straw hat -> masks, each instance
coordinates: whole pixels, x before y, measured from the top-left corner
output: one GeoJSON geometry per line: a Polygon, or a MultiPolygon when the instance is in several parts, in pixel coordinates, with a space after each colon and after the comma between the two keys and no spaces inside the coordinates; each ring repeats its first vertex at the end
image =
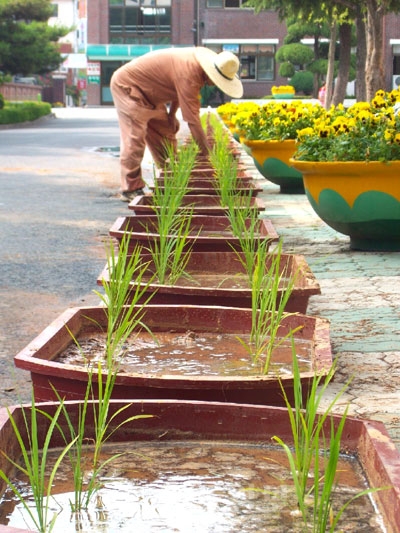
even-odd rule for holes
{"type": "Polygon", "coordinates": [[[243,87],[238,75],[240,65],[238,57],[230,52],[224,51],[218,54],[212,50],[204,47],[195,47],[195,55],[198,61],[207,75],[214,84],[225,93],[230,96],[236,98],[241,98],[243,94],[243,87]]]}

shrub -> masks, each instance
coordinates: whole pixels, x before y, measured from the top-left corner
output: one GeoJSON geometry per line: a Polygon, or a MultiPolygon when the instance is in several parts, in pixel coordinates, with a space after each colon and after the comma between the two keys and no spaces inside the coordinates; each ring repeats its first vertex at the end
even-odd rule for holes
{"type": "Polygon", "coordinates": [[[0,109],[3,109],[4,107],[5,102],[4,99],[3,95],[0,92],[0,109]]]}
{"type": "Polygon", "coordinates": [[[49,103],[43,102],[25,101],[27,102],[13,103],[5,102],[4,107],[0,111],[0,124],[11,124],[32,121],[44,116],[51,114],[51,106],[49,103]]]}
{"type": "Polygon", "coordinates": [[[297,93],[303,93],[306,95],[312,94],[313,88],[313,74],[309,71],[297,71],[294,75],[290,80],[290,84],[294,86],[297,93]]]}

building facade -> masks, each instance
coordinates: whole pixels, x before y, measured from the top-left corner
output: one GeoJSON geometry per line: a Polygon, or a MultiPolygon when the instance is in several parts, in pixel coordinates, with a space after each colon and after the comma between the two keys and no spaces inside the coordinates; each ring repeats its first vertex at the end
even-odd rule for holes
{"type": "MultiPolygon", "coordinates": [[[[259,98],[269,94],[273,85],[286,84],[288,79],[279,77],[277,64],[274,57],[286,34],[286,25],[280,22],[275,11],[263,11],[256,16],[253,9],[241,7],[245,0],[76,0],[72,0],[77,10],[77,44],[74,49],[85,56],[87,78],[83,79],[80,70],[80,80],[87,105],[112,105],[112,100],[109,86],[112,73],[122,64],[151,50],[174,46],[206,46],[216,51],[229,50],[238,55],[241,63],[241,77],[244,88],[244,98],[259,98]]],[[[392,14],[386,17],[384,42],[386,62],[387,91],[400,83],[400,17],[392,14]]]]}
{"type": "Polygon", "coordinates": [[[243,9],[239,0],[87,0],[87,48],[88,72],[97,72],[97,79],[88,77],[87,94],[87,105],[103,105],[112,103],[109,85],[112,73],[123,63],[148,51],[162,47],[199,45],[211,48],[218,52],[224,50],[230,50],[239,56],[241,63],[241,74],[246,98],[261,97],[269,93],[272,85],[288,81],[278,77],[274,56],[277,49],[282,44],[286,31],[286,25],[279,23],[276,13],[269,11],[255,15],[253,9],[243,9]]]}

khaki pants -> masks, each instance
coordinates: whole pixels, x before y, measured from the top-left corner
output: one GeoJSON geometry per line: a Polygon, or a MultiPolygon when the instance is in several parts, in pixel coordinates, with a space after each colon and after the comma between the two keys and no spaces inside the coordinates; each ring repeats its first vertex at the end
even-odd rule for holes
{"type": "Polygon", "coordinates": [[[118,85],[117,76],[114,74],[111,80],[111,91],[118,116],[120,131],[120,154],[121,176],[121,190],[126,191],[131,191],[145,187],[145,183],[142,178],[141,165],[146,145],[147,145],[157,166],[162,166],[166,160],[165,144],[169,142],[175,149],[177,144],[176,133],[179,128],[179,123],[176,119],[173,125],[169,122],[167,110],[165,105],[154,108],[146,99],[144,94],[136,86],[128,90],[118,85]]]}

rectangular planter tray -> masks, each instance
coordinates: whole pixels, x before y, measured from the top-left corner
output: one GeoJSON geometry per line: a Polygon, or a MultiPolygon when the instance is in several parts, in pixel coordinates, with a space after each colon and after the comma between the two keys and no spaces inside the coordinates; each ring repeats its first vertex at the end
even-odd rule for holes
{"type": "MultiPolygon", "coordinates": [[[[240,250],[240,243],[238,238],[234,236],[229,221],[227,217],[222,216],[220,217],[216,216],[210,217],[198,215],[193,215],[191,222],[192,233],[187,238],[188,245],[192,245],[192,251],[212,252],[219,251],[232,251],[232,245],[235,250],[240,250]]],[[[160,236],[157,230],[157,215],[132,215],[124,217],[118,217],[110,229],[109,234],[120,242],[127,232],[130,237],[129,246],[132,251],[137,244],[149,248],[155,241],[159,241],[160,236]]],[[[279,239],[270,219],[259,219],[258,235],[254,235],[257,240],[266,239],[271,243],[279,239]]]]}
{"type": "MultiPolygon", "coordinates": [[[[132,452],[142,445],[150,444],[158,448],[161,455],[169,442],[177,447],[184,446],[198,446],[205,442],[236,444],[240,445],[243,455],[254,446],[262,446],[268,455],[268,445],[275,434],[290,445],[292,441],[288,414],[286,408],[211,402],[136,400],[129,402],[116,400],[110,402],[109,416],[120,411],[124,414],[111,421],[110,443],[130,443],[132,452]],[[117,426],[123,419],[149,413],[153,417],[133,420],[118,430],[117,426]]],[[[389,489],[376,492],[373,496],[387,533],[400,532],[400,456],[389,436],[385,426],[380,422],[348,417],[345,424],[341,446],[341,451],[352,459],[364,473],[368,488],[390,487],[389,489]]],[[[0,412],[0,439],[2,452],[18,463],[20,456],[18,443],[10,423],[8,411],[4,407],[0,412]]],[[[92,414],[97,404],[89,404],[84,437],[88,440],[95,438],[92,414]]],[[[72,421],[76,425],[82,402],[66,402],[66,407],[72,421]]],[[[39,446],[47,433],[49,421],[44,415],[38,418],[39,446]]],[[[19,428],[24,427],[22,406],[11,406],[10,411],[19,428]]],[[[58,401],[40,405],[43,411],[53,417],[58,405],[58,401]]],[[[0,524],[0,533],[28,533],[28,529],[18,529],[0,524]]],[[[9,475],[12,467],[5,457],[0,454],[0,468],[9,475]]],[[[66,446],[56,431],[49,448],[66,446]]],[[[64,433],[68,434],[68,428],[62,416],[60,422],[64,433]]],[[[135,503],[127,502],[130,512],[136,512],[135,503]]],[[[333,415],[333,421],[336,427],[340,421],[339,415],[333,415]]],[[[0,494],[4,493],[4,483],[0,481],[0,494]]],[[[25,415],[29,419],[29,408],[25,408],[25,415]]],[[[329,435],[330,428],[327,423],[325,434],[329,435]]],[[[139,454],[137,469],[141,470],[139,454]]],[[[181,512],[178,505],[175,512],[181,512]]],[[[268,468],[267,462],[261,467],[268,468]]],[[[232,523],[232,531],[236,529],[232,523]]]]}
{"type": "MultiPolygon", "coordinates": [[[[286,408],[211,402],[136,400],[130,402],[114,400],[110,402],[109,417],[122,411],[123,415],[112,420],[110,428],[110,443],[131,443],[139,446],[143,443],[152,443],[161,453],[166,444],[176,442],[196,446],[206,441],[240,445],[245,456],[248,447],[264,445],[267,454],[272,437],[276,435],[289,445],[293,442],[286,408]],[[149,413],[153,417],[133,420],[120,428],[116,427],[124,419],[149,413]]],[[[400,531],[400,456],[385,427],[381,422],[348,417],[345,423],[341,445],[341,451],[352,458],[364,474],[369,488],[391,487],[389,489],[376,492],[373,496],[387,532],[392,533],[400,531]]],[[[11,406],[9,412],[4,408],[0,409],[0,438],[2,452],[18,463],[21,453],[8,417],[10,412],[21,430],[24,424],[24,416],[21,406],[11,406]]],[[[89,440],[95,438],[93,418],[96,403],[89,404],[84,437],[89,440]]],[[[38,418],[39,446],[43,445],[43,441],[48,429],[49,421],[44,415],[38,418]]],[[[77,424],[81,402],[66,402],[66,407],[72,422],[77,424]]],[[[41,405],[41,409],[52,417],[55,413],[59,402],[49,402],[41,405]]],[[[0,454],[0,467],[7,475],[11,474],[12,466],[5,456],[0,454]]],[[[5,525],[0,525],[0,533],[28,533],[28,529],[18,529],[5,525]]],[[[65,446],[59,432],[55,432],[49,448],[65,446]]],[[[59,421],[64,432],[68,435],[68,428],[62,416],[59,421]]],[[[340,415],[333,415],[332,419],[336,428],[340,421],[340,415]]],[[[0,481],[0,494],[4,492],[4,483],[0,481]]],[[[29,407],[24,411],[29,421],[29,407]]],[[[135,511],[133,504],[129,503],[131,512],[135,511]]],[[[178,506],[176,512],[181,512],[178,506]]]]}
{"type": "MultiPolygon", "coordinates": [[[[195,166],[191,171],[191,177],[196,178],[200,178],[202,177],[212,179],[214,178],[216,172],[214,168],[209,166],[195,166]]],[[[248,177],[249,175],[248,168],[242,164],[237,165],[237,177],[248,177]]],[[[172,175],[172,171],[168,170],[160,169],[157,173],[158,177],[168,176],[172,175]]]]}
{"type": "MultiPolygon", "coordinates": [[[[195,215],[218,216],[226,216],[227,212],[227,208],[222,206],[217,195],[208,195],[204,194],[192,195],[187,194],[183,198],[182,205],[178,210],[186,210],[190,207],[195,215]]],[[[145,194],[134,198],[129,204],[128,207],[136,214],[154,214],[160,207],[154,204],[153,194],[145,194]]],[[[265,210],[265,204],[260,198],[252,197],[249,201],[249,206],[258,211],[259,213],[265,210]]],[[[239,210],[245,209],[239,205],[235,208],[239,210]]]]}
{"type": "MultiPolygon", "coordinates": [[[[191,253],[185,270],[186,276],[183,276],[172,285],[161,285],[153,282],[147,287],[145,299],[152,293],[151,304],[158,304],[218,305],[219,306],[251,308],[252,294],[244,267],[237,254],[233,251],[208,253],[196,252],[191,253]]],[[[320,286],[303,256],[288,254],[281,254],[280,271],[284,281],[291,277],[295,277],[294,287],[285,309],[290,312],[306,313],[310,296],[321,294],[320,286]]],[[[143,263],[148,263],[149,274],[154,272],[154,264],[151,254],[142,254],[143,263]]],[[[98,285],[109,282],[109,272],[106,264],[98,279],[98,285]]],[[[142,287],[148,282],[149,276],[144,275],[142,287]]],[[[135,280],[131,280],[132,292],[136,286],[135,280]]],[[[267,266],[272,263],[269,259],[267,266]]]]}
{"type": "MultiPolygon", "coordinates": [[[[198,179],[196,183],[192,182],[192,185],[185,194],[195,195],[199,194],[206,195],[204,194],[221,196],[221,190],[215,187],[212,181],[204,179],[202,180],[198,179]]],[[[238,194],[253,196],[256,196],[264,190],[257,182],[257,180],[250,180],[238,185],[235,189],[235,193],[238,194]]],[[[155,186],[150,186],[150,189],[153,190],[155,186]]],[[[160,190],[164,187],[160,185],[160,190]]]]}
{"type": "MultiPolygon", "coordinates": [[[[251,309],[209,306],[159,305],[148,304],[142,309],[144,313],[142,320],[155,337],[160,336],[160,347],[149,341],[149,333],[138,327],[132,335],[132,340],[140,351],[135,353],[135,362],[133,366],[126,366],[129,362],[121,361],[113,391],[113,398],[128,399],[141,398],[205,400],[285,406],[277,373],[283,365],[287,368],[279,377],[289,398],[293,398],[293,376],[291,371],[292,351],[291,345],[273,355],[274,367],[266,376],[251,364],[250,357],[236,336],[249,335],[251,328],[251,309]],[[219,357],[220,342],[224,343],[224,358],[219,357]],[[205,353],[202,340],[204,336],[207,348],[205,353]],[[158,355],[154,361],[154,350],[158,355]]],[[[107,315],[104,306],[68,308],[15,357],[15,365],[30,372],[36,401],[56,400],[52,386],[66,399],[84,399],[89,374],[84,363],[82,352],[85,340],[91,339],[85,355],[87,359],[95,339],[102,340],[107,326],[107,315]],[[76,353],[76,363],[60,361],[57,357],[68,347],[76,349],[75,338],[81,347],[76,353]]],[[[283,319],[278,334],[278,339],[302,325],[293,335],[297,351],[304,362],[300,374],[303,394],[308,394],[308,384],[316,372],[326,376],[332,366],[329,321],[323,318],[297,314],[283,319]]],[[[95,384],[98,378],[95,363],[93,378],[95,384]]]]}

